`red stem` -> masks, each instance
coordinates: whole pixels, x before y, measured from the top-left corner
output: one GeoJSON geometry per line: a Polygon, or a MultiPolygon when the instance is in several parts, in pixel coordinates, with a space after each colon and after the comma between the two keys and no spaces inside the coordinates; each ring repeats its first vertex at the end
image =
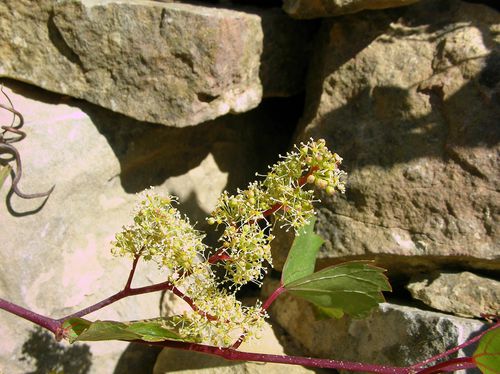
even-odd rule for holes
{"type": "Polygon", "coordinates": [[[319,168],[318,166],[314,166],[303,176],[298,179],[298,182],[299,186],[303,186],[306,182],[307,184],[307,179],[311,174],[312,176],[313,172],[318,170],[319,168]]]}
{"type": "Polygon", "coordinates": [[[67,316],[60,318],[58,321],[62,322],[67,319],[72,318],[81,317],[91,313],[126,297],[138,295],[153,292],[165,290],[172,290],[175,288],[170,282],[167,281],[157,284],[135,288],[124,289],[105,299],[95,304],[67,316]]]}
{"type": "Polygon", "coordinates": [[[224,261],[229,260],[232,258],[230,256],[225,253],[223,248],[219,248],[213,255],[208,258],[207,262],[210,264],[214,264],[218,262],[219,261],[224,261]]]}
{"type": "MultiPolygon", "coordinates": [[[[275,290],[273,292],[267,299],[264,303],[262,307],[263,311],[267,310],[270,306],[280,294],[286,291],[286,290],[282,284],[280,284],[280,286],[275,290]]],[[[231,347],[231,349],[235,350],[239,348],[243,341],[245,336],[244,332],[236,341],[231,347]]]]}
{"type": "Polygon", "coordinates": [[[417,372],[417,374],[430,374],[446,372],[451,372],[453,371],[467,369],[477,367],[471,357],[462,357],[448,360],[444,362],[439,363],[435,365],[417,372]]]}
{"type": "Polygon", "coordinates": [[[192,299],[187,296],[169,282],[165,281],[157,284],[135,288],[124,289],[105,299],[93,305],[72,314],[59,319],[58,321],[62,323],[67,319],[72,318],[81,317],[103,308],[104,307],[124,298],[137,295],[154,292],[168,290],[172,291],[177,296],[183,300],[195,311],[206,317],[210,320],[216,320],[217,318],[200,310],[194,303],[192,299]]]}
{"type": "Polygon", "coordinates": [[[276,203],[268,209],[261,214],[265,217],[269,216],[279,210],[283,205],[280,203],[276,203]]]}
{"type": "Polygon", "coordinates": [[[128,290],[131,288],[131,284],[134,276],[138,261],[139,261],[140,257],[141,250],[139,253],[134,256],[134,258],[131,271],[130,270],[129,276],[125,285],[124,290],[128,290]]]}
{"type": "Polygon", "coordinates": [[[270,306],[280,294],[286,291],[286,290],[282,284],[280,284],[280,286],[275,290],[273,292],[267,299],[264,303],[262,307],[262,309],[267,310],[270,306]]]}
{"type": "Polygon", "coordinates": [[[354,362],[316,358],[256,353],[237,351],[231,348],[221,348],[192,343],[179,342],[175,341],[167,341],[150,343],[142,341],[134,341],[138,343],[200,352],[207,354],[219,356],[229,360],[245,361],[268,362],[307,366],[310,367],[327,368],[344,370],[361,371],[369,373],[406,374],[410,373],[409,369],[401,367],[394,367],[379,365],[366,364],[354,362]]]}
{"type": "Polygon", "coordinates": [[[18,305],[10,302],[1,298],[0,299],[0,309],[7,311],[44,328],[56,334],[60,325],[59,321],[32,311],[18,305]]]}

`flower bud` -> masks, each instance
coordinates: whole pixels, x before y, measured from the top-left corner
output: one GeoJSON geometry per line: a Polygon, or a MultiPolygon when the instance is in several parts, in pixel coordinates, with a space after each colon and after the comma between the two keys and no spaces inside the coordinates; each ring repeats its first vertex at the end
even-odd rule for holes
{"type": "Polygon", "coordinates": [[[335,192],[335,188],[331,186],[328,186],[326,189],[326,193],[329,195],[333,195],[335,192]]]}

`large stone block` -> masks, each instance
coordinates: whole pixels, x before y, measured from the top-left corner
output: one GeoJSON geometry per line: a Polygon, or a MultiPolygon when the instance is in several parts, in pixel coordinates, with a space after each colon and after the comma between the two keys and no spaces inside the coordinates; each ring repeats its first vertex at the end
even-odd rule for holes
{"type": "Polygon", "coordinates": [[[308,102],[299,139],[325,137],[328,145],[344,158],[343,166],[348,173],[347,194],[322,198],[317,229],[327,241],[320,255],[324,260],[322,265],[349,258],[377,259],[380,264],[395,272],[404,273],[449,265],[464,268],[500,269],[498,245],[500,241],[499,225],[500,151],[500,87],[498,71],[500,60],[500,14],[488,7],[455,1],[426,1],[405,8],[352,15],[324,22],[320,35],[322,46],[315,55],[308,87],[308,102]]]}
{"type": "Polygon", "coordinates": [[[84,99],[96,104],[141,120],[179,127],[198,124],[230,112],[244,112],[257,106],[261,102],[262,90],[259,78],[259,66],[263,45],[260,18],[256,15],[224,9],[203,7],[186,4],[131,0],[121,1],[106,0],[56,1],[52,0],[30,1],[8,1],[0,3],[0,52],[2,56],[0,64],[0,75],[34,84],[48,90],[84,99]]]}
{"type": "Polygon", "coordinates": [[[314,24],[291,19],[278,9],[263,9],[238,6],[238,10],[168,2],[127,0],[76,1],[66,0],[14,1],[8,0],[0,3],[0,75],[34,84],[51,91],[83,99],[137,119],[177,127],[195,125],[228,113],[244,112],[256,107],[264,96],[289,96],[303,91],[309,52],[308,45],[316,28],[314,24]]]}
{"type": "Polygon", "coordinates": [[[427,274],[413,278],[407,287],[413,297],[423,302],[433,308],[441,311],[467,317],[479,317],[483,314],[495,315],[500,309],[500,282],[493,279],[479,276],[469,272],[463,272],[460,273],[427,274]]]}

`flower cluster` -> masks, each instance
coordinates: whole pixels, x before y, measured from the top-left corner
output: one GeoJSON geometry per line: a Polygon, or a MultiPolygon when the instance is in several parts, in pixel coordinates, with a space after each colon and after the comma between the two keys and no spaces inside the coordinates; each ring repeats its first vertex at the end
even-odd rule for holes
{"type": "Polygon", "coordinates": [[[274,238],[271,234],[272,225],[266,218],[273,212],[276,222],[281,222],[282,226],[297,230],[308,222],[314,213],[313,206],[313,191],[306,186],[313,183],[317,188],[324,189],[327,194],[332,194],[337,190],[344,192],[345,172],[338,169],[342,159],[335,153],[330,152],[322,138],[316,142],[311,139],[307,144],[303,143],[294,151],[282,156],[282,160],[272,167],[262,182],[251,183],[246,190],[238,190],[236,195],[222,194],[215,209],[207,220],[209,224],[225,225],[224,232],[220,239],[222,245],[221,250],[230,258],[223,264],[227,277],[237,288],[250,281],[259,283],[265,271],[265,262],[271,263],[270,241],[274,238]]]}
{"type": "Polygon", "coordinates": [[[316,187],[325,190],[327,194],[332,195],[338,190],[343,193],[345,190],[345,183],[346,173],[338,168],[342,161],[342,158],[336,153],[330,152],[326,146],[324,139],[320,139],[316,142],[312,141],[306,144],[302,143],[300,149],[299,147],[300,158],[311,171],[306,178],[307,183],[314,183],[316,187]]]}
{"type": "Polygon", "coordinates": [[[155,261],[160,267],[169,269],[172,277],[192,272],[196,264],[200,262],[200,255],[204,253],[206,247],[202,241],[205,236],[193,228],[186,217],[182,217],[179,211],[171,205],[177,200],[174,196],[160,197],[150,190],[145,192],[144,196],[136,208],[133,224],[125,227],[114,238],[112,253],[118,256],[130,255],[133,257],[140,256],[147,261],[155,261]]]}
{"type": "Polygon", "coordinates": [[[267,315],[261,307],[260,301],[253,307],[243,306],[241,302],[237,300],[234,294],[231,294],[209,286],[205,291],[205,295],[195,298],[196,306],[209,316],[195,311],[188,311],[180,315],[174,316],[171,321],[172,325],[183,338],[194,342],[207,344],[220,347],[229,347],[239,338],[243,335],[245,340],[252,337],[258,337],[267,315]],[[216,316],[216,318],[208,318],[210,316],[216,316]]]}
{"type": "Polygon", "coordinates": [[[267,234],[256,222],[252,222],[238,228],[234,226],[227,226],[220,240],[223,242],[224,249],[230,250],[230,258],[222,263],[226,272],[226,279],[237,287],[252,281],[258,284],[265,270],[262,266],[265,260],[272,265],[271,249],[270,243],[273,238],[272,234],[267,234]]]}

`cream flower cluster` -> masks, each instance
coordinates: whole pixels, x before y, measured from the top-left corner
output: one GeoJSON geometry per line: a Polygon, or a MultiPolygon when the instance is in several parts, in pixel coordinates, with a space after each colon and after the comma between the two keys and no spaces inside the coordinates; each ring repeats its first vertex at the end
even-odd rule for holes
{"type": "Polygon", "coordinates": [[[195,265],[200,262],[200,255],[204,253],[206,247],[202,240],[205,236],[193,228],[186,217],[182,217],[179,211],[171,205],[177,201],[175,196],[160,197],[148,189],[136,208],[133,224],[125,227],[114,238],[112,253],[118,256],[130,255],[134,257],[140,255],[144,260],[156,262],[160,267],[169,269],[172,277],[192,272],[195,265]]]}
{"type": "Polygon", "coordinates": [[[262,182],[251,183],[246,190],[238,190],[236,195],[222,194],[215,209],[207,220],[209,224],[225,225],[224,232],[220,239],[222,249],[230,258],[223,264],[227,277],[237,287],[249,282],[259,283],[265,272],[265,262],[271,263],[270,243],[272,239],[272,225],[266,216],[272,212],[276,222],[281,222],[282,227],[292,228],[296,231],[308,222],[313,214],[313,190],[307,187],[313,183],[317,188],[325,190],[327,194],[332,194],[337,190],[344,192],[345,173],[338,168],[342,160],[338,154],[329,151],[323,139],[317,141],[311,140],[307,143],[303,143],[294,151],[282,156],[282,160],[272,167],[262,182]]]}
{"type": "Polygon", "coordinates": [[[209,315],[204,315],[194,311],[188,311],[180,315],[174,316],[172,320],[172,325],[177,331],[179,335],[193,342],[202,343],[220,347],[228,347],[235,343],[242,335],[244,340],[254,337],[258,337],[264,324],[267,314],[261,307],[260,301],[255,305],[250,307],[242,305],[236,298],[234,294],[212,287],[208,287],[203,296],[196,297],[194,300],[198,308],[209,315]],[[214,316],[217,318],[210,318],[209,316],[214,316]]]}

